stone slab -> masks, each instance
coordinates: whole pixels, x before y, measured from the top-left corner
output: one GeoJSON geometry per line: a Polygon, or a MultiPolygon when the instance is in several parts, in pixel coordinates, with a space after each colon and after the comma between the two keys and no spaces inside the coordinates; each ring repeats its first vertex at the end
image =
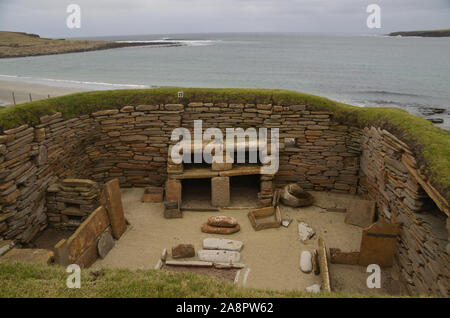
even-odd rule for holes
{"type": "Polygon", "coordinates": [[[325,242],[323,238],[319,236],[318,241],[318,248],[319,262],[320,272],[322,280],[323,289],[327,292],[331,292],[330,276],[328,262],[326,247],[326,246],[325,242]]]}
{"type": "Polygon", "coordinates": [[[340,249],[336,248],[330,248],[330,262],[333,264],[338,264],[355,265],[359,264],[359,260],[360,252],[342,252],[340,249]]]}
{"type": "Polygon", "coordinates": [[[209,218],[208,219],[207,223],[212,226],[221,227],[235,227],[238,223],[236,219],[232,217],[224,216],[213,216],[209,218]]]}
{"type": "Polygon", "coordinates": [[[176,201],[181,202],[182,198],[182,187],[181,182],[180,180],[172,179],[168,179],[165,184],[165,200],[168,201],[176,201]]]}
{"type": "Polygon", "coordinates": [[[347,210],[345,219],[345,223],[362,227],[366,227],[372,224],[374,220],[375,216],[375,201],[367,200],[348,200],[347,210]]]}
{"type": "Polygon", "coordinates": [[[221,171],[219,172],[219,176],[224,177],[238,176],[249,175],[261,174],[261,168],[258,166],[239,166],[226,171],[221,171]]]}
{"type": "Polygon", "coordinates": [[[205,238],[203,241],[203,249],[210,250],[222,250],[237,251],[241,251],[243,247],[243,242],[241,241],[225,239],[215,238],[205,238]]]}
{"type": "Polygon", "coordinates": [[[392,267],[394,256],[397,245],[397,237],[399,233],[399,225],[389,223],[381,219],[367,228],[363,230],[363,233],[361,241],[359,264],[363,266],[367,266],[371,264],[376,264],[382,267],[392,267]]]}
{"type": "Polygon", "coordinates": [[[202,261],[204,261],[216,263],[238,263],[240,260],[240,253],[235,251],[217,250],[201,250],[197,252],[198,258],[202,261]]]}
{"type": "Polygon", "coordinates": [[[4,240],[0,241],[0,256],[4,255],[7,252],[14,247],[14,242],[10,240],[4,240]]]}
{"type": "Polygon", "coordinates": [[[321,285],[319,284],[316,284],[306,287],[306,291],[312,293],[320,293],[321,289],[321,285]]]}
{"type": "Polygon", "coordinates": [[[61,185],[63,186],[70,187],[85,187],[90,188],[98,185],[97,182],[87,179],[65,179],[61,181],[61,185]]]}
{"type": "Polygon", "coordinates": [[[166,260],[165,265],[173,266],[177,266],[196,267],[211,267],[213,266],[213,262],[199,261],[167,261],[166,260]]]}
{"type": "Polygon", "coordinates": [[[298,225],[298,231],[300,239],[303,242],[305,242],[311,238],[312,238],[315,233],[315,232],[309,225],[304,222],[299,222],[298,225]]]}
{"type": "Polygon", "coordinates": [[[100,206],[81,224],[72,236],[68,238],[66,243],[67,245],[69,261],[74,261],[79,258],[80,255],[84,253],[85,250],[96,243],[96,239],[103,233],[110,224],[108,216],[106,211],[104,207],[100,206]]]}
{"type": "Polygon", "coordinates": [[[279,228],[281,225],[281,214],[280,210],[278,206],[269,206],[261,209],[253,210],[248,213],[248,217],[253,228],[256,231],[273,228],[279,228]]]}
{"type": "Polygon", "coordinates": [[[163,188],[159,187],[146,187],[142,196],[141,201],[147,203],[159,203],[163,202],[163,188]]]}
{"type": "Polygon", "coordinates": [[[219,172],[210,170],[211,169],[205,168],[193,168],[191,169],[185,169],[182,173],[171,175],[170,177],[174,179],[194,179],[211,178],[219,176],[219,172]]]}
{"type": "Polygon", "coordinates": [[[211,179],[211,205],[217,207],[221,207],[228,206],[230,203],[230,181],[229,177],[215,177],[211,179]]]}
{"type": "Polygon", "coordinates": [[[218,234],[223,234],[227,235],[235,233],[239,231],[240,231],[240,226],[238,223],[235,227],[229,228],[231,227],[220,227],[210,226],[209,224],[205,223],[204,223],[201,229],[203,233],[218,234]]]}
{"type": "Polygon", "coordinates": [[[114,179],[105,183],[103,189],[103,197],[105,202],[105,206],[109,217],[112,230],[113,236],[116,240],[120,239],[120,238],[126,230],[127,227],[124,214],[120,189],[119,183],[118,179],[114,179]]]}
{"type": "Polygon", "coordinates": [[[194,257],[195,255],[195,250],[193,245],[191,244],[180,244],[172,248],[172,257],[175,258],[187,258],[194,257]]]}
{"type": "Polygon", "coordinates": [[[106,256],[112,249],[115,245],[115,243],[114,239],[110,233],[108,232],[104,232],[99,238],[98,244],[97,245],[98,249],[98,253],[100,257],[100,258],[104,259],[106,256]]]}
{"type": "Polygon", "coordinates": [[[245,264],[241,263],[214,263],[214,267],[218,269],[240,269],[245,268],[245,264]]]}
{"type": "Polygon", "coordinates": [[[299,263],[301,271],[305,273],[310,273],[313,269],[312,259],[312,255],[311,252],[307,251],[302,251],[301,255],[300,256],[300,261],[299,263]]]}
{"type": "Polygon", "coordinates": [[[0,263],[11,262],[16,262],[36,264],[51,264],[54,258],[54,254],[52,251],[44,249],[23,249],[13,248],[7,253],[0,257],[0,263]]]}

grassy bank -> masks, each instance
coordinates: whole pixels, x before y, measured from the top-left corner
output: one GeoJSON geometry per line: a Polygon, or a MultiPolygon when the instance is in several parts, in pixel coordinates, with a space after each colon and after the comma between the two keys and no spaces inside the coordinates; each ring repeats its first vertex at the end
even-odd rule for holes
{"type": "Polygon", "coordinates": [[[409,36],[430,37],[450,37],[450,29],[442,29],[440,30],[433,30],[413,31],[402,31],[390,33],[389,36],[396,36],[400,35],[401,36],[409,36]]]}
{"type": "Polygon", "coordinates": [[[63,40],[65,39],[51,39],[41,38],[37,35],[15,32],[0,31],[0,58],[13,57],[20,57],[57,54],[79,52],[91,51],[133,46],[154,45],[168,45],[173,46],[178,44],[175,43],[155,43],[121,43],[105,41],[63,40]]]}
{"type": "Polygon", "coordinates": [[[245,89],[158,88],[158,89],[99,91],[74,94],[27,103],[11,107],[0,109],[0,132],[5,129],[16,127],[23,124],[39,124],[39,116],[61,112],[66,119],[104,109],[118,108],[127,105],[174,103],[182,103],[186,104],[192,101],[242,103],[271,103],[281,105],[292,105],[305,104],[315,110],[328,110],[333,112],[335,120],[345,123],[355,124],[361,127],[373,125],[387,128],[410,146],[415,152],[423,171],[429,178],[432,184],[448,199],[450,198],[450,132],[436,127],[427,120],[410,114],[404,110],[389,108],[357,107],[336,102],[325,98],[293,91],[279,90],[245,89]],[[177,94],[182,89],[185,97],[179,100],[177,94]]]}
{"type": "Polygon", "coordinates": [[[50,266],[15,263],[0,264],[0,298],[21,297],[85,297],[89,298],[104,297],[118,297],[122,298],[139,297],[191,298],[195,297],[224,298],[311,297],[369,297],[365,295],[336,293],[324,293],[317,295],[304,292],[288,291],[274,291],[240,288],[234,285],[212,277],[190,273],[178,273],[159,270],[143,270],[135,271],[115,269],[109,269],[95,272],[88,270],[82,270],[81,283],[81,289],[67,289],[66,282],[68,275],[63,267],[55,266],[50,266]]]}

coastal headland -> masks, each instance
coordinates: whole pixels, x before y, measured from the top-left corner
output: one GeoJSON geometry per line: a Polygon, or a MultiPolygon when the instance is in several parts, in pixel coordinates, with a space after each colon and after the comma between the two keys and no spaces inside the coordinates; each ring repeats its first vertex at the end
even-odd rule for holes
{"type": "Polygon", "coordinates": [[[181,44],[174,42],[124,42],[102,41],[75,40],[55,39],[42,38],[38,35],[19,32],[0,31],[0,58],[24,57],[31,56],[48,55],[90,51],[137,46],[180,46],[181,44]]]}
{"type": "Polygon", "coordinates": [[[403,31],[393,32],[387,35],[392,36],[403,36],[408,37],[406,36],[425,37],[450,37],[450,29],[444,29],[440,30],[433,30],[413,31],[403,31]]]}

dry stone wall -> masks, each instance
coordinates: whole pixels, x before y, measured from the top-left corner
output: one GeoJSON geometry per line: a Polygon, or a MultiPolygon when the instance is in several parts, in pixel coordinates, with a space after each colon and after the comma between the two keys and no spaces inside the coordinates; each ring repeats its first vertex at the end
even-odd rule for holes
{"type": "MultiPolygon", "coordinates": [[[[401,277],[411,294],[431,294],[445,296],[449,296],[450,280],[450,264],[448,239],[447,216],[436,205],[420,184],[422,182],[419,173],[414,173],[418,167],[413,153],[406,144],[385,130],[372,127],[364,129],[362,149],[359,193],[367,195],[377,202],[378,213],[380,217],[395,223],[400,223],[400,233],[397,246],[396,260],[395,264],[401,277]]],[[[437,204],[446,205],[442,198],[436,198],[437,204]]]]}
{"type": "Polygon", "coordinates": [[[4,131],[0,138],[0,238],[14,240],[21,243],[29,243],[36,234],[47,226],[47,222],[45,195],[47,187],[58,178],[64,178],[68,176],[82,176],[86,173],[85,169],[89,166],[88,159],[84,152],[86,145],[91,143],[92,139],[91,131],[95,129],[93,121],[88,115],[68,120],[63,120],[62,115],[58,113],[51,116],[42,116],[40,124],[33,127],[26,125],[4,131]]]}

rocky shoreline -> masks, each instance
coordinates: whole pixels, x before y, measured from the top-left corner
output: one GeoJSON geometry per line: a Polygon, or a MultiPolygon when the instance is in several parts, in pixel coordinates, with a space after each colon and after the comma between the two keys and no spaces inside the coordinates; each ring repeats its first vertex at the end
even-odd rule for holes
{"type": "Polygon", "coordinates": [[[416,31],[404,31],[394,32],[387,34],[390,36],[405,36],[426,37],[450,37],[450,29],[445,29],[447,30],[436,30],[416,31]]]}

